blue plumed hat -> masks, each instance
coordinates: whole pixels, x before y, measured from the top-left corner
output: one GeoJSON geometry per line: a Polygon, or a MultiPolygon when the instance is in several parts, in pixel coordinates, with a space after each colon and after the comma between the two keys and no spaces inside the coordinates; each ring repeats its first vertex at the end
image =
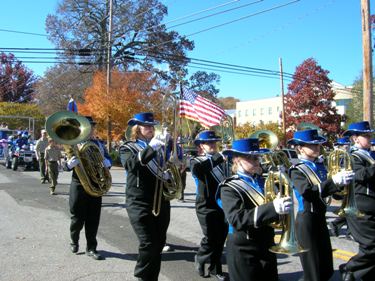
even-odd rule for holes
{"type": "Polygon", "coordinates": [[[373,133],[374,131],[374,130],[370,128],[370,125],[368,121],[360,121],[362,122],[353,123],[349,125],[348,130],[347,130],[341,135],[349,137],[353,135],[357,135],[369,133],[373,133]]]}
{"type": "Polygon", "coordinates": [[[349,137],[344,137],[342,138],[338,138],[334,144],[335,145],[350,145],[350,142],[349,137]]]}
{"type": "Polygon", "coordinates": [[[207,130],[200,132],[196,137],[193,144],[198,145],[201,143],[210,142],[214,142],[221,141],[221,139],[220,137],[216,135],[215,131],[207,130]]]}
{"type": "Polygon", "coordinates": [[[295,131],[292,139],[288,140],[288,144],[300,145],[309,144],[321,144],[327,141],[326,140],[326,139],[318,134],[318,131],[315,129],[310,129],[312,130],[295,131]]]}
{"type": "Polygon", "coordinates": [[[266,153],[269,150],[260,149],[259,146],[259,140],[256,138],[246,138],[244,139],[234,140],[232,144],[232,148],[231,149],[227,149],[222,151],[223,154],[228,156],[239,155],[257,155],[266,153]]]}
{"type": "Polygon", "coordinates": [[[139,113],[135,114],[133,118],[128,121],[128,125],[130,126],[139,125],[150,126],[154,126],[159,124],[159,122],[154,120],[154,116],[153,113],[149,112],[142,112],[144,113],[139,113]]]}

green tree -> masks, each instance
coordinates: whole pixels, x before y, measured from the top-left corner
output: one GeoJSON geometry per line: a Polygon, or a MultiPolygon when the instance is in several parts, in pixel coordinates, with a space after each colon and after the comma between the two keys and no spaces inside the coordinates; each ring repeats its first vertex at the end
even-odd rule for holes
{"type": "Polygon", "coordinates": [[[27,68],[12,54],[6,54],[2,52],[0,55],[0,101],[7,102],[11,102],[26,103],[32,101],[33,97],[33,85],[37,79],[33,72],[27,68]]]}
{"type": "MultiPolygon", "coordinates": [[[[356,122],[363,120],[363,79],[364,78],[360,77],[355,80],[353,84],[353,88],[351,90],[353,97],[353,98],[348,107],[346,114],[346,120],[345,120],[347,125],[351,123],[356,122]]],[[[373,77],[373,91],[375,91],[375,80],[373,77]]],[[[373,100],[373,105],[375,109],[375,100],[373,100]]],[[[375,115],[373,115],[374,117],[375,119],[375,115]]]]}
{"type": "Polygon", "coordinates": [[[35,104],[18,103],[10,102],[0,102],[0,122],[3,122],[7,124],[9,129],[15,130],[18,129],[29,129],[29,119],[19,117],[27,117],[34,118],[35,122],[35,129],[36,137],[38,137],[38,132],[40,132],[40,129],[44,127],[45,121],[45,116],[40,112],[39,107],[35,104]],[[12,118],[1,118],[1,116],[6,116],[12,118]]]}
{"type": "Polygon", "coordinates": [[[220,77],[218,74],[214,73],[209,73],[202,71],[196,71],[189,79],[189,87],[202,96],[209,99],[213,101],[217,101],[217,94],[219,93],[219,89],[216,88],[215,85],[220,83],[220,77]]]}

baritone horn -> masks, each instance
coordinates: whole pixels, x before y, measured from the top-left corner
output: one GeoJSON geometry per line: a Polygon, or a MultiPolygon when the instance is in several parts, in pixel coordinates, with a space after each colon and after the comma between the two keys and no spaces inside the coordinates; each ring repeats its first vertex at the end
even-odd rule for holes
{"type": "Polygon", "coordinates": [[[272,223],[271,226],[275,228],[282,228],[282,235],[279,243],[269,249],[271,252],[276,253],[286,254],[290,255],[307,251],[308,250],[302,248],[298,242],[296,235],[295,228],[294,203],[293,200],[293,185],[288,175],[288,169],[292,166],[286,154],[281,150],[275,150],[279,142],[276,134],[268,130],[261,130],[254,133],[249,137],[258,138],[259,142],[259,147],[263,149],[269,149],[271,152],[264,154],[264,164],[269,166],[264,188],[265,203],[268,203],[272,201],[276,198],[276,194],[279,193],[281,197],[286,197],[288,196],[292,198],[292,204],[290,213],[285,215],[280,215],[279,222],[272,223]]]}
{"type": "Polygon", "coordinates": [[[157,217],[160,213],[162,199],[163,195],[166,200],[180,199],[182,192],[182,181],[179,168],[183,164],[178,158],[177,144],[178,138],[178,125],[179,121],[178,112],[178,101],[176,97],[169,93],[165,93],[162,102],[162,115],[161,126],[156,126],[155,135],[162,134],[168,129],[168,124],[172,126],[170,138],[172,142],[171,147],[170,156],[168,159],[167,156],[168,142],[164,147],[159,156],[158,163],[162,162],[163,166],[157,178],[155,186],[152,214],[157,217]],[[166,174],[170,177],[168,180],[163,179],[166,174]]]}
{"type": "Polygon", "coordinates": [[[104,166],[104,159],[98,146],[93,142],[86,140],[89,138],[91,131],[91,125],[88,119],[73,112],[69,111],[61,111],[53,114],[47,118],[45,126],[48,135],[58,143],[62,144],[69,159],[74,155],[78,158],[79,164],[74,169],[86,193],[94,197],[99,197],[107,193],[111,186],[111,175],[108,168],[104,166]],[[78,148],[77,145],[82,142],[86,142],[78,148]]]}
{"type": "MultiPolygon", "coordinates": [[[[350,154],[346,151],[342,149],[336,149],[330,153],[328,157],[328,177],[331,177],[337,173],[341,171],[348,171],[348,172],[352,171],[352,160],[350,154]]],[[[339,210],[338,215],[342,217],[346,215],[356,216],[360,217],[364,215],[358,210],[355,200],[354,189],[355,183],[354,178],[349,184],[345,185],[343,191],[340,195],[344,196],[341,206],[339,210]]]]}

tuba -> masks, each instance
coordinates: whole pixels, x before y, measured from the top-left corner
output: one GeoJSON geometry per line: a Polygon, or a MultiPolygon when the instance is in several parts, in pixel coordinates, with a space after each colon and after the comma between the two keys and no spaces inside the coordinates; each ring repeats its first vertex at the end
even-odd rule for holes
{"type": "MultiPolygon", "coordinates": [[[[350,154],[346,151],[342,149],[336,149],[330,153],[328,157],[328,177],[331,177],[337,173],[341,171],[352,171],[352,165],[351,158],[350,154]]],[[[355,183],[354,180],[349,184],[345,185],[343,191],[339,194],[344,196],[341,206],[337,214],[342,217],[346,215],[350,215],[360,217],[364,215],[357,209],[354,193],[354,187],[355,183]]]]}
{"type": "Polygon", "coordinates": [[[171,94],[165,92],[162,102],[162,115],[161,126],[155,126],[155,136],[162,133],[168,129],[167,123],[172,126],[171,141],[172,139],[170,158],[167,157],[167,149],[168,145],[167,143],[157,161],[163,163],[163,167],[160,175],[158,175],[155,186],[152,212],[154,216],[158,216],[160,212],[161,203],[163,195],[166,200],[171,200],[180,198],[182,191],[182,182],[179,168],[183,164],[178,158],[177,142],[178,140],[178,127],[179,120],[177,106],[178,108],[178,100],[171,94]],[[169,180],[164,180],[162,176],[166,174],[169,175],[169,180]],[[169,121],[168,118],[172,118],[169,121]]]}
{"type": "Polygon", "coordinates": [[[91,125],[88,119],[73,112],[69,111],[61,111],[53,114],[47,118],[45,126],[48,135],[58,143],[63,144],[64,149],[69,159],[74,155],[78,158],[80,163],[74,169],[86,193],[94,197],[99,197],[107,193],[111,186],[111,175],[108,168],[105,167],[103,163],[104,158],[103,157],[98,146],[94,142],[88,141],[78,148],[77,144],[85,141],[90,135],[91,129],[91,125]]]}

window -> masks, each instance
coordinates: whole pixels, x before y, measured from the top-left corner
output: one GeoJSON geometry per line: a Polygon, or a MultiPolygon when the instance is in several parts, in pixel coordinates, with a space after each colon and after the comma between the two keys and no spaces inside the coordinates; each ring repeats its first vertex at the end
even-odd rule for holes
{"type": "Polygon", "coordinates": [[[256,116],[256,109],[254,107],[253,112],[253,116],[256,116]]]}
{"type": "Polygon", "coordinates": [[[241,117],[241,110],[238,110],[238,117],[241,117]]]}
{"type": "Polygon", "coordinates": [[[269,107],[268,110],[268,114],[271,115],[272,115],[272,107],[269,107]]]}
{"type": "Polygon", "coordinates": [[[260,111],[260,112],[261,117],[264,113],[264,108],[261,108],[260,111]]]}
{"type": "Polygon", "coordinates": [[[246,108],[245,112],[245,116],[248,116],[248,110],[246,108]]]}

